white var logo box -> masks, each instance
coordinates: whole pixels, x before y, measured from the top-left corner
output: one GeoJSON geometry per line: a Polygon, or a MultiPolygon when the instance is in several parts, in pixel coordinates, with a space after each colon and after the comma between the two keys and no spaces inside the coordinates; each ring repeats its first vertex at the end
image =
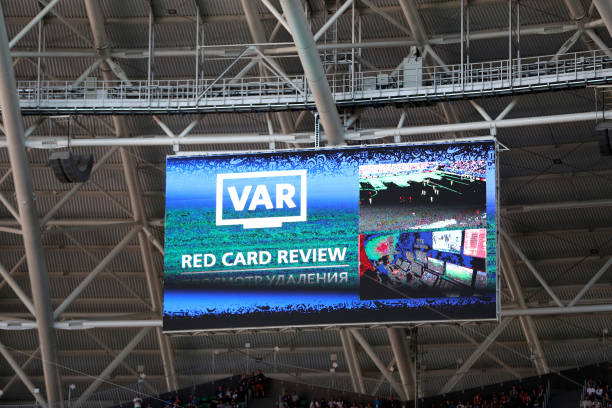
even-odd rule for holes
{"type": "Polygon", "coordinates": [[[307,218],[307,170],[288,170],[284,171],[273,171],[218,174],[216,188],[216,226],[233,225],[241,225],[245,228],[277,228],[288,222],[305,222],[307,218]],[[278,216],[273,213],[285,209],[289,210],[297,209],[300,214],[288,216],[278,216]],[[236,215],[230,218],[224,217],[224,208],[231,208],[236,215]],[[261,212],[269,211],[271,215],[254,217],[249,214],[255,211],[261,212]],[[243,188],[238,188],[227,181],[230,180],[242,180],[243,188]],[[256,179],[265,179],[266,183],[258,183],[256,179]],[[274,179],[273,188],[270,188],[270,179],[274,179]],[[299,177],[299,182],[296,186],[296,176],[299,177]],[[299,200],[296,196],[299,191],[299,200]],[[251,179],[253,183],[248,183],[251,179]]]}

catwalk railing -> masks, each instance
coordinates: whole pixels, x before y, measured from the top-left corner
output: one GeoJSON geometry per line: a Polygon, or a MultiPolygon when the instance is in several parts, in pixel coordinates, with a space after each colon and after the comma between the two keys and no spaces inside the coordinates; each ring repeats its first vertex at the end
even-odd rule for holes
{"type": "MultiPolygon", "coordinates": [[[[22,112],[28,114],[87,113],[91,114],[124,113],[205,112],[315,109],[314,98],[303,75],[283,75],[263,77],[236,77],[227,76],[201,80],[107,81],[88,79],[77,84],[73,81],[18,81],[17,85],[22,112]]],[[[393,70],[331,73],[326,76],[337,105],[362,105],[409,102],[413,103],[543,91],[607,83],[612,82],[612,60],[609,49],[558,55],[441,66],[423,67],[415,65],[403,65],[393,70]]]]}

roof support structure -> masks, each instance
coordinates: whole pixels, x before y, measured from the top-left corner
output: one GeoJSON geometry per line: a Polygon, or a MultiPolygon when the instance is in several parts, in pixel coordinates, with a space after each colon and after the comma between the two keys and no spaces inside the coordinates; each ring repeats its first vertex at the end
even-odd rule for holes
{"type": "MultiPolygon", "coordinates": [[[[515,370],[509,366],[496,356],[492,353],[487,350],[483,353],[490,358],[502,367],[506,371],[517,379],[521,379],[521,375],[515,370]]],[[[472,344],[478,346],[480,343],[471,336],[466,333],[457,326],[453,326],[455,332],[472,344]]]]}
{"type": "Polygon", "coordinates": [[[576,304],[584,295],[608,270],[612,265],[612,256],[607,261],[593,276],[588,282],[580,291],[568,305],[569,306],[575,306],[576,304]]]}
{"type": "MultiPolygon", "coordinates": [[[[242,7],[245,13],[248,27],[252,38],[255,43],[259,44],[268,43],[264,28],[259,16],[253,0],[241,0],[242,7]]],[[[290,114],[286,112],[278,112],[276,115],[280,125],[283,134],[290,133],[293,129],[290,114]]],[[[246,68],[256,61],[260,62],[260,74],[265,77],[267,77],[265,70],[261,63],[261,58],[256,58],[248,63],[246,68]]]]}
{"type": "Polygon", "coordinates": [[[500,232],[503,237],[507,243],[519,257],[538,281],[550,296],[553,300],[557,306],[562,307],[566,306],[563,303],[536,269],[520,248],[514,241],[512,237],[505,232],[505,230],[500,228],[500,232]]]}
{"type": "MultiPolygon", "coordinates": [[[[121,147],[120,151],[134,219],[140,226],[145,227],[147,222],[134,163],[131,154],[125,149],[121,147]]],[[[144,231],[138,230],[138,239],[141,250],[141,255],[153,311],[161,314],[161,283],[153,268],[151,247],[148,239],[144,231]]],[[[95,45],[98,49],[110,51],[110,45],[105,32],[103,16],[99,3],[94,0],[86,0],[85,4],[89,21],[91,26],[95,45]]],[[[178,383],[174,361],[169,339],[161,332],[161,327],[156,327],[156,332],[166,379],[166,384],[169,390],[178,389],[178,383]]],[[[123,117],[113,116],[113,122],[116,135],[120,138],[128,137],[127,126],[123,117]]],[[[101,64],[104,80],[112,80],[113,78],[110,72],[108,62],[101,64]]]]}
{"type": "MultiPolygon", "coordinates": [[[[539,375],[544,375],[550,371],[549,367],[535,328],[532,317],[528,315],[519,317],[519,322],[529,348],[535,357],[533,360],[536,370],[539,375]]],[[[502,239],[500,244],[501,250],[500,256],[503,275],[506,280],[509,290],[514,301],[518,303],[521,309],[527,311],[532,310],[527,308],[520,283],[518,277],[510,259],[508,250],[504,239],[502,239]]],[[[564,310],[569,309],[565,307],[557,309],[564,310]]],[[[501,315],[504,316],[504,310],[501,315]]]]}
{"type": "Polygon", "coordinates": [[[353,338],[346,328],[340,328],[339,332],[342,344],[344,355],[348,365],[354,392],[364,394],[366,393],[361,368],[357,356],[353,338]]]}
{"type": "Polygon", "coordinates": [[[612,3],[608,0],[593,0],[593,4],[597,9],[607,29],[612,37],[612,3]]]}
{"type": "MultiPolygon", "coordinates": [[[[22,371],[25,370],[34,359],[37,359],[40,353],[40,347],[38,347],[35,351],[30,354],[27,359],[24,363],[22,363],[20,367],[22,371]]],[[[22,378],[18,375],[20,374],[16,374],[8,381],[7,381],[3,388],[1,390],[3,395],[7,393],[7,392],[10,388],[15,382],[16,381],[22,378]]],[[[39,393],[36,395],[40,395],[39,393]]]]}
{"type": "Polygon", "coordinates": [[[102,383],[106,381],[112,373],[132,351],[149,332],[152,329],[147,327],[140,330],[136,336],[132,339],[120,353],[116,355],[109,365],[101,372],[89,386],[79,397],[74,406],[80,406],[99,388],[102,383]]]}
{"type": "Polygon", "coordinates": [[[53,0],[45,7],[14,37],[10,40],[9,44],[9,48],[13,48],[35,25],[39,23],[60,0],[53,0]]]}
{"type": "Polygon", "coordinates": [[[53,313],[54,319],[58,319],[61,315],[72,303],[87,287],[108,265],[130,242],[134,237],[134,236],[140,232],[141,226],[138,225],[133,228],[88,275],[85,279],[82,280],[79,284],[61,304],[57,307],[53,313]]]}
{"type": "Polygon", "coordinates": [[[509,324],[514,319],[511,317],[503,319],[494,329],[482,342],[479,346],[462,365],[457,371],[442,388],[440,392],[443,394],[450,392],[461,380],[474,364],[509,324]]]}
{"type": "Polygon", "coordinates": [[[297,47],[299,56],[319,114],[321,123],[323,126],[328,143],[332,145],[344,144],[344,130],[319,56],[312,33],[309,28],[307,20],[299,0],[281,0],[281,4],[291,30],[292,35],[297,47]]]}
{"type": "Polygon", "coordinates": [[[28,377],[19,364],[13,357],[4,345],[0,341],[0,353],[5,359],[28,390],[33,396],[37,402],[39,404],[44,408],[48,407],[47,403],[40,393],[35,391],[35,388],[32,382],[28,377]]]}
{"type": "Polygon", "coordinates": [[[409,396],[405,394],[403,389],[401,385],[397,382],[390,371],[380,359],[373,349],[357,329],[351,328],[349,331],[361,346],[366,353],[379,370],[384,376],[391,386],[400,397],[403,400],[408,401],[409,396]]]}
{"type": "Polygon", "coordinates": [[[400,376],[403,390],[406,395],[408,400],[417,398],[414,388],[415,382],[415,367],[411,358],[408,345],[406,342],[406,333],[404,328],[387,328],[387,335],[388,335],[400,376]]]}
{"type": "Polygon", "coordinates": [[[58,369],[56,365],[56,341],[53,326],[52,308],[47,270],[41,239],[40,223],[37,212],[30,166],[24,143],[25,137],[23,124],[15,84],[15,78],[10,53],[8,38],[1,5],[0,8],[0,102],[9,158],[10,159],[21,224],[22,233],[30,279],[31,290],[38,329],[38,337],[41,349],[42,365],[45,378],[45,389],[49,405],[61,404],[61,382],[58,369]]]}

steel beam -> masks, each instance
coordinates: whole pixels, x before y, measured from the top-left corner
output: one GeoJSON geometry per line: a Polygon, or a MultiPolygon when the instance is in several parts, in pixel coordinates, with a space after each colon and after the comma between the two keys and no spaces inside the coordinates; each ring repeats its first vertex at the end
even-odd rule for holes
{"type": "MultiPolygon", "coordinates": [[[[480,130],[488,130],[493,126],[500,128],[515,128],[587,121],[593,121],[597,118],[612,119],[612,111],[600,112],[589,112],[495,120],[491,122],[483,121],[406,127],[400,128],[370,129],[358,131],[345,132],[345,139],[354,141],[373,140],[397,136],[407,136],[480,130]]],[[[70,145],[74,147],[81,146],[169,146],[176,145],[260,143],[266,143],[271,141],[301,143],[312,143],[312,133],[297,132],[285,135],[277,134],[271,136],[256,134],[209,134],[189,135],[182,138],[172,138],[165,136],[149,135],[126,138],[81,138],[71,140],[70,145]]],[[[67,148],[67,138],[31,137],[25,143],[27,147],[47,149],[67,148]]],[[[540,209],[537,204],[515,208],[509,211],[527,211],[531,209],[540,209]]],[[[593,206],[604,204],[609,205],[610,200],[598,200],[593,202],[593,206]]],[[[0,139],[0,148],[8,146],[6,140],[0,139]]],[[[580,201],[575,204],[571,205],[580,205],[580,201]]]]}
{"type": "Polygon", "coordinates": [[[503,319],[494,329],[482,342],[479,346],[462,365],[457,371],[442,388],[440,392],[443,394],[450,392],[462,379],[476,362],[501,333],[509,324],[513,319],[511,316],[503,319]]]}
{"type": "Polygon", "coordinates": [[[499,230],[501,234],[507,243],[519,257],[538,281],[553,300],[557,306],[562,307],[566,306],[563,303],[535,268],[531,262],[526,256],[520,248],[514,241],[510,235],[505,232],[505,230],[500,228],[499,230]]]}
{"type": "MultiPolygon", "coordinates": [[[[612,304],[607,303],[605,304],[584,305],[569,307],[562,307],[516,308],[502,309],[501,316],[506,317],[529,316],[560,316],[576,314],[612,313],[612,304]]],[[[97,328],[128,328],[151,327],[162,327],[162,319],[140,320],[108,320],[71,320],[56,322],[52,325],[56,329],[69,330],[81,330],[97,328]]],[[[36,322],[19,319],[19,320],[0,318],[0,330],[27,330],[36,328],[36,322]]]]}
{"type": "MultiPolygon", "coordinates": [[[[519,317],[519,322],[528,346],[532,353],[537,357],[533,360],[537,373],[541,375],[547,374],[550,370],[538,337],[531,314],[519,317]]],[[[509,256],[509,252],[507,248],[505,239],[502,239],[500,245],[501,249],[500,258],[503,273],[502,275],[506,280],[509,290],[514,301],[518,303],[521,311],[528,312],[532,310],[527,308],[521,286],[509,256]]],[[[502,316],[513,316],[512,311],[502,309],[502,316]]],[[[566,306],[561,308],[555,308],[558,310],[568,311],[566,306]]]]}
{"type": "MultiPolygon", "coordinates": [[[[122,148],[120,151],[133,214],[135,222],[145,228],[147,222],[140,192],[140,187],[132,157],[129,152],[122,148]]],[[[138,238],[147,284],[153,312],[161,313],[161,284],[153,268],[151,248],[145,233],[139,229],[138,238]]],[[[95,44],[98,49],[111,49],[110,45],[105,32],[103,15],[99,3],[95,0],[86,0],[85,3],[89,22],[91,26],[95,44]]],[[[156,332],[166,377],[166,384],[169,390],[179,389],[174,363],[174,357],[170,348],[169,340],[161,333],[161,328],[157,327],[156,332]]],[[[128,137],[127,127],[123,117],[113,116],[113,122],[116,135],[120,138],[128,137]]],[[[108,64],[102,64],[102,72],[105,80],[114,80],[108,68],[108,64]]]]}
{"type": "MultiPolygon", "coordinates": [[[[254,0],[241,0],[242,7],[245,13],[248,27],[253,41],[257,44],[263,44],[268,42],[266,36],[264,28],[256,9],[254,0]]],[[[291,124],[291,118],[289,112],[278,112],[276,116],[281,127],[282,133],[286,134],[294,130],[291,124]]],[[[265,77],[267,77],[266,73],[260,63],[260,74],[265,77]]],[[[265,48],[258,45],[258,48],[262,53],[265,48]]],[[[250,62],[247,67],[251,64],[250,62]]]]}
{"type": "Polygon", "coordinates": [[[392,374],[385,365],[380,359],[372,348],[362,335],[361,335],[357,329],[351,328],[349,331],[361,346],[366,353],[379,370],[385,377],[391,386],[400,397],[402,400],[407,401],[409,398],[409,396],[405,394],[403,389],[401,385],[396,381],[392,374]]]}
{"type": "Polygon", "coordinates": [[[364,394],[366,393],[361,369],[353,340],[353,338],[346,328],[340,328],[339,332],[342,344],[343,352],[348,365],[354,392],[364,394]]]}
{"type": "Polygon", "coordinates": [[[35,387],[20,365],[12,356],[5,346],[0,342],[0,353],[11,367],[16,374],[36,400],[43,408],[49,408],[47,403],[40,393],[35,391],[35,387]]]}
{"type": "Polygon", "coordinates": [[[406,343],[406,336],[405,329],[401,328],[387,328],[387,332],[401,379],[403,388],[408,400],[415,399],[416,396],[414,388],[415,382],[415,368],[411,358],[408,345],[406,343]]]}
{"type": "Polygon", "coordinates": [[[326,77],[314,40],[301,4],[299,0],[280,0],[289,25],[291,29],[291,33],[296,44],[301,62],[320,117],[328,143],[332,145],[344,144],[344,131],[329,84],[326,77]]]}
{"type": "Polygon", "coordinates": [[[56,364],[56,342],[53,328],[52,309],[48,276],[41,239],[41,233],[34,195],[34,190],[29,162],[24,143],[25,137],[22,119],[20,112],[15,80],[3,11],[0,4],[0,102],[10,162],[12,166],[12,171],[20,218],[35,314],[38,327],[38,337],[41,349],[42,365],[45,378],[45,389],[49,405],[61,404],[61,383],[56,364]]]}
{"type": "Polygon", "coordinates": [[[608,0],[593,0],[593,4],[597,9],[610,35],[612,36],[612,3],[608,0]]]}
{"type": "Polygon", "coordinates": [[[108,265],[129,243],[141,230],[141,226],[139,225],[134,227],[90,273],[86,278],[82,280],[79,284],[70,294],[55,310],[53,314],[54,319],[58,319],[61,315],[72,303],[87,287],[108,265]]]}
{"type": "Polygon", "coordinates": [[[21,31],[10,40],[9,45],[9,49],[14,47],[32,28],[42,20],[45,16],[60,0],[52,0],[49,4],[40,11],[21,31]]]}
{"type": "Polygon", "coordinates": [[[36,314],[34,306],[31,300],[11,275],[5,268],[1,263],[0,266],[0,275],[13,291],[19,299],[26,307],[32,316],[36,317],[36,314]]]}
{"type": "Polygon", "coordinates": [[[103,382],[107,381],[112,373],[132,351],[149,332],[152,329],[147,327],[140,330],[139,332],[126,346],[111,362],[96,378],[84,392],[80,395],[75,404],[78,407],[88,400],[88,399],[99,387],[103,382]]]}
{"type": "Polygon", "coordinates": [[[598,272],[593,275],[593,276],[568,305],[569,307],[574,306],[584,295],[608,270],[612,265],[612,257],[610,257],[604,265],[600,268],[598,272]]]}
{"type": "MultiPolygon", "coordinates": [[[[40,347],[37,348],[37,349],[30,353],[27,359],[20,367],[23,370],[25,370],[33,360],[37,359],[40,352],[40,347]]],[[[2,389],[0,395],[3,395],[7,393],[7,392],[10,388],[20,377],[18,374],[15,374],[10,380],[6,382],[6,383],[2,389]]]]}
{"type": "Polygon", "coordinates": [[[338,9],[325,23],[313,36],[314,42],[318,41],[325,33],[343,14],[352,4],[354,0],[346,0],[338,9]]]}

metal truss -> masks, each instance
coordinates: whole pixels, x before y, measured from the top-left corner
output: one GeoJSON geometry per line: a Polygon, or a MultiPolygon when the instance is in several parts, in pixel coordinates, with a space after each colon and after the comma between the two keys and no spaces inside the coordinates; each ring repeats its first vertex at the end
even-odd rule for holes
{"type": "MultiPolygon", "coordinates": [[[[111,114],[183,112],[182,113],[230,111],[234,112],[273,111],[316,109],[321,113],[320,99],[324,94],[333,108],[326,109],[338,116],[335,106],[350,107],[380,103],[423,103],[510,94],[520,94],[581,87],[612,82],[612,59],[601,50],[565,54],[465,64],[430,66],[420,68],[386,69],[373,71],[324,73],[318,73],[311,79],[309,70],[303,75],[286,75],[275,69],[265,76],[247,77],[242,74],[211,79],[181,80],[130,81],[111,79],[99,80],[93,84],[75,83],[71,81],[21,81],[17,83],[20,104],[23,114],[52,115],[78,113],[111,114]],[[315,84],[328,83],[324,93],[315,84]],[[421,78],[416,82],[410,82],[412,77],[421,78]]],[[[234,63],[245,57],[250,61],[258,56],[268,58],[253,45],[252,52],[247,55],[248,47],[234,63]]],[[[318,54],[313,51],[312,60],[319,61],[318,54]]]]}

